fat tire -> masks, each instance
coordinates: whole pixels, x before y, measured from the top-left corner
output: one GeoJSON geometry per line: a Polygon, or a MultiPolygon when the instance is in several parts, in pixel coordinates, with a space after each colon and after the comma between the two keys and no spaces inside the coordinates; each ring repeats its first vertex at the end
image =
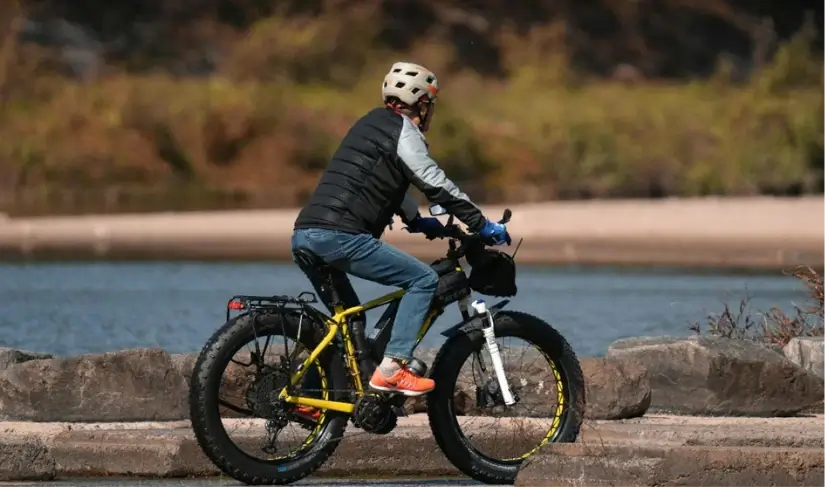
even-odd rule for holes
{"type": "MultiPolygon", "coordinates": [[[[503,461],[486,457],[470,445],[460,430],[453,407],[453,400],[455,385],[462,366],[466,360],[484,341],[481,330],[474,330],[468,333],[460,333],[448,339],[440,349],[434,361],[430,377],[435,381],[435,389],[427,395],[427,411],[430,426],[437,443],[444,454],[460,471],[477,481],[489,484],[513,484],[524,460],[503,461]]],[[[568,405],[554,443],[575,442],[583,420],[585,404],[585,391],[583,375],[579,362],[573,350],[561,334],[550,325],[537,317],[518,311],[500,311],[494,316],[495,335],[519,337],[528,340],[542,349],[560,370],[564,386],[568,392],[566,400],[568,405]]]]}
{"type": "MultiPolygon", "coordinates": [[[[294,340],[298,332],[298,314],[294,313],[253,315],[243,314],[225,323],[206,343],[195,364],[190,385],[190,416],[197,443],[206,455],[221,471],[235,479],[248,485],[282,485],[297,481],[311,474],[321,467],[336,449],[346,429],[349,415],[327,410],[322,428],[310,448],[297,457],[268,461],[255,458],[239,449],[231,440],[222,426],[218,405],[218,395],[220,383],[226,365],[240,347],[259,336],[276,333],[284,333],[294,340]]],[[[326,348],[318,360],[326,374],[331,400],[348,401],[346,390],[350,388],[342,359],[333,344],[326,348]]],[[[311,351],[322,339],[323,331],[308,325],[305,317],[299,341],[311,351]]]]}

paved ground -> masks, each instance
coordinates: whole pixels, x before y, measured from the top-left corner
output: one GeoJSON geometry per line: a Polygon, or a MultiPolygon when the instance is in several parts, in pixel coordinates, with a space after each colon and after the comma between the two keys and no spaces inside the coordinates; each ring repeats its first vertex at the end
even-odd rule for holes
{"type": "MultiPolygon", "coordinates": [[[[121,479],[108,478],[104,479],[69,479],[52,482],[0,482],[0,486],[75,487],[102,487],[112,485],[119,487],[201,487],[233,486],[244,485],[233,480],[204,479],[182,480],[139,480],[125,478],[121,479]]],[[[414,487],[419,486],[428,487],[457,486],[472,487],[488,485],[460,479],[417,479],[363,480],[324,478],[316,478],[302,481],[292,485],[319,487],[349,487],[354,486],[377,487],[414,487]]]]}
{"type": "MultiPolygon", "coordinates": [[[[791,418],[737,418],[654,415],[623,421],[587,421],[576,443],[549,445],[517,471],[516,485],[534,486],[627,485],[824,485],[822,414],[791,418]]],[[[37,484],[45,486],[152,486],[241,485],[231,480],[187,480],[220,474],[199,449],[185,421],[165,423],[125,423],[89,424],[0,422],[0,477],[20,479],[96,477],[90,480],[68,480],[37,484]],[[171,477],[179,480],[138,480],[171,477]],[[141,477],[121,480],[130,474],[141,477]]],[[[427,426],[425,414],[402,418],[396,430],[380,439],[355,432],[346,435],[336,452],[317,473],[300,485],[335,486],[479,485],[462,476],[437,447],[427,426]]],[[[475,445],[500,457],[496,449],[516,447],[520,452],[535,445],[535,439],[525,432],[546,432],[532,424],[542,419],[464,417],[461,422],[466,435],[469,431],[475,445]]],[[[227,421],[231,430],[254,440],[258,423],[248,420],[227,421]]],[[[6,485],[35,485],[26,482],[6,485]]]]}

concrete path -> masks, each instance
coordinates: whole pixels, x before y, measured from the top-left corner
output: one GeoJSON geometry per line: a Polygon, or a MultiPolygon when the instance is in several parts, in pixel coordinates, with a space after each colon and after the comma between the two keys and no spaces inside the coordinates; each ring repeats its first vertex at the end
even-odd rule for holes
{"type": "MultiPolygon", "coordinates": [[[[119,487],[212,487],[239,486],[245,485],[232,479],[214,479],[210,478],[188,479],[147,479],[113,478],[98,479],[90,478],[70,478],[52,482],[0,482],[0,486],[5,487],[100,487],[114,486],[119,487]]],[[[490,485],[466,480],[453,478],[437,479],[425,479],[421,478],[373,480],[336,478],[321,478],[319,479],[305,479],[294,484],[302,486],[315,487],[445,487],[449,486],[470,487],[481,487],[490,485]]]]}
{"type": "MultiPolygon", "coordinates": [[[[585,485],[598,485],[625,471],[621,485],[664,485],[675,476],[694,478],[702,485],[808,485],[811,480],[823,480],[823,415],[793,418],[717,418],[653,415],[626,421],[594,421],[586,422],[577,443],[547,447],[525,464],[516,481],[522,485],[571,485],[584,478],[585,485]],[[672,464],[682,456],[693,459],[687,471],[675,469],[672,464]],[[753,471],[762,471],[763,476],[751,479],[753,471]],[[751,477],[735,476],[747,471],[751,477]]],[[[200,452],[186,421],[168,423],[92,424],[0,422],[0,478],[23,480],[99,476],[138,476],[152,478],[219,475],[218,471],[200,452]]],[[[374,437],[351,427],[334,455],[313,479],[324,477],[369,478],[452,477],[465,478],[446,460],[432,438],[424,414],[400,419],[398,429],[385,437],[374,437]]],[[[523,433],[545,431],[546,419],[461,418],[465,434],[476,433],[475,445],[508,445],[533,439],[523,433]]],[[[247,429],[246,437],[254,436],[256,421],[240,420],[226,423],[228,431],[247,429]]]]}
{"type": "MultiPolygon", "coordinates": [[[[784,268],[801,264],[823,266],[823,232],[825,228],[825,208],[822,197],[788,198],[766,198],[761,197],[646,200],[603,200],[579,202],[554,202],[514,206],[510,230],[515,239],[525,238],[517,258],[523,263],[650,264],[683,266],[784,268]]],[[[29,257],[229,259],[289,259],[289,236],[298,210],[261,210],[253,211],[171,213],[138,215],[51,217],[0,220],[0,258],[13,259],[29,257]]],[[[443,255],[446,244],[438,241],[430,242],[401,230],[402,224],[398,223],[384,235],[386,240],[422,258],[431,259],[443,255]]],[[[499,218],[504,206],[487,206],[482,209],[491,218],[499,218]]]]}
{"type": "Polygon", "coordinates": [[[763,486],[822,485],[825,480],[825,463],[823,459],[823,444],[822,415],[800,418],[720,418],[653,415],[648,417],[618,422],[598,422],[583,431],[582,440],[574,444],[550,445],[522,465],[515,484],[519,486],[627,485],[632,486],[667,485],[723,486],[736,485],[763,486]]]}

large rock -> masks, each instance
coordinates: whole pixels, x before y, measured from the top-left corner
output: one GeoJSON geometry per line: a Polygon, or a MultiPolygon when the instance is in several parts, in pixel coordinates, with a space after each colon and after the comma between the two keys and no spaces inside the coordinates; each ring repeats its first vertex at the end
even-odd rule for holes
{"type": "Polygon", "coordinates": [[[192,352],[194,353],[177,354],[173,354],[170,356],[173,369],[183,377],[188,388],[190,382],[192,373],[199,354],[199,352],[192,352]]]}
{"type": "Polygon", "coordinates": [[[688,338],[660,337],[648,337],[619,340],[609,347],[607,356],[615,358],[633,358],[649,370],[652,390],[651,410],[681,414],[744,416],[785,416],[792,415],[822,400],[823,386],[821,379],[791,362],[782,355],[757,342],[716,337],[693,336],[688,338]]]}
{"type": "MultiPolygon", "coordinates": [[[[821,378],[825,378],[823,369],[825,360],[822,355],[825,355],[825,342],[822,337],[806,337],[802,338],[792,338],[783,350],[784,355],[790,360],[801,367],[815,374],[821,378]]],[[[801,410],[802,413],[817,414],[821,414],[825,413],[825,400],[801,410]]]]}
{"type": "MultiPolygon", "coordinates": [[[[647,371],[638,361],[619,359],[582,359],[581,363],[585,381],[587,405],[586,417],[593,419],[620,419],[642,416],[650,405],[651,391],[647,371]]],[[[529,417],[552,417],[557,406],[555,380],[550,374],[550,369],[545,359],[534,349],[530,348],[517,356],[505,356],[505,366],[510,382],[519,388],[520,406],[510,410],[513,415],[529,417]]],[[[501,415],[507,413],[497,408],[491,413],[488,409],[476,409],[476,387],[479,381],[472,376],[469,359],[461,370],[454,397],[454,407],[458,414],[471,416],[491,414],[501,415]]],[[[408,399],[405,409],[408,414],[426,412],[426,395],[408,399]]],[[[416,350],[416,357],[431,365],[437,351],[433,349],[416,350]]],[[[492,366],[487,364],[489,371],[492,366]]]]}
{"type": "Polygon", "coordinates": [[[647,369],[637,361],[632,359],[610,358],[581,359],[581,364],[585,380],[587,404],[585,413],[585,417],[591,419],[617,420],[643,416],[651,404],[651,387],[647,369]]]}
{"type": "Polygon", "coordinates": [[[802,338],[792,338],[783,350],[786,357],[794,363],[803,368],[815,374],[821,378],[825,377],[825,340],[821,337],[806,337],[802,338]]]}
{"type": "Polygon", "coordinates": [[[30,361],[11,366],[0,372],[0,419],[39,421],[70,421],[85,422],[175,420],[187,418],[187,390],[184,377],[174,369],[169,353],[158,349],[137,349],[101,354],[84,355],[76,357],[30,361]]]}
{"type": "Polygon", "coordinates": [[[33,360],[47,359],[52,358],[52,355],[43,353],[21,350],[4,347],[0,347],[0,370],[6,369],[9,366],[33,360]]]}

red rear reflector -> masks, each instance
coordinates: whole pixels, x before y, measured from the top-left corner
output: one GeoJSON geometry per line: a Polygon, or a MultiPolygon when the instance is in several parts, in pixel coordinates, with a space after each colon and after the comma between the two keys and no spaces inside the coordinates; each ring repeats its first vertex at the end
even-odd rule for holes
{"type": "Polygon", "coordinates": [[[231,310],[241,310],[245,307],[243,302],[241,301],[232,301],[228,303],[228,308],[231,310]]]}

